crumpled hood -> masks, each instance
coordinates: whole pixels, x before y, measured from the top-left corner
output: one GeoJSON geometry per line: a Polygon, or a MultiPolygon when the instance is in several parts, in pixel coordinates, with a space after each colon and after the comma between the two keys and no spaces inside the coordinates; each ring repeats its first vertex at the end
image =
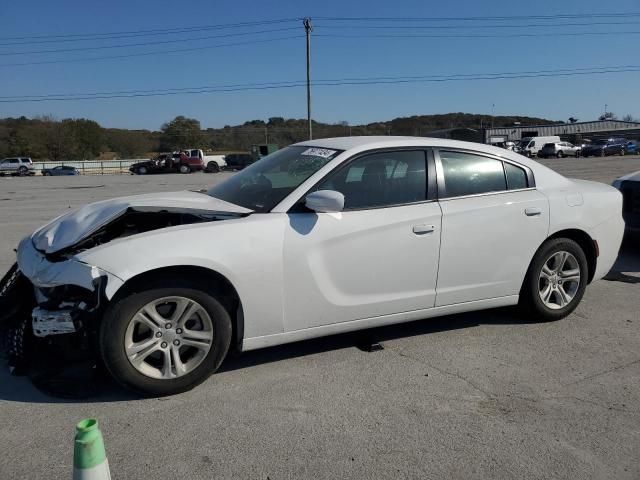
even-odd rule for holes
{"type": "Polygon", "coordinates": [[[36,231],[32,236],[32,241],[36,249],[45,253],[53,253],[69,247],[77,243],[92,234],[97,230],[125,213],[128,209],[137,207],[165,209],[184,209],[208,212],[247,214],[253,212],[243,207],[223,201],[202,193],[187,191],[148,194],[117,198],[89,204],[58,217],[36,231]]]}

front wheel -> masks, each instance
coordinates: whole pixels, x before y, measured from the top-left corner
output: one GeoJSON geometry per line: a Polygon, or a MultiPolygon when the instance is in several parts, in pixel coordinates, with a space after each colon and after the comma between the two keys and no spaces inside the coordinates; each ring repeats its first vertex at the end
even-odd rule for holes
{"type": "Polygon", "coordinates": [[[148,171],[146,167],[139,167],[136,171],[137,174],[140,175],[144,175],[148,173],[148,171]]]}
{"type": "Polygon", "coordinates": [[[557,152],[557,156],[558,158],[562,158],[564,157],[564,153],[562,151],[558,151],[560,152],[557,152]]]}
{"type": "Polygon", "coordinates": [[[19,176],[23,176],[27,175],[28,170],[27,167],[21,166],[18,170],[18,174],[19,176]]]}
{"type": "Polygon", "coordinates": [[[100,326],[99,339],[100,352],[107,369],[120,384],[143,394],[156,396],[176,394],[189,390],[207,379],[219,366],[226,355],[230,344],[232,331],[230,315],[222,304],[191,281],[165,277],[158,279],[146,287],[130,293],[109,306],[100,326]]]}
{"type": "Polygon", "coordinates": [[[520,307],[526,315],[535,320],[551,321],[563,318],[570,314],[578,305],[584,294],[588,279],[588,267],[585,254],[581,247],[573,240],[564,238],[550,240],[543,244],[535,255],[531,263],[520,293],[520,307]]]}

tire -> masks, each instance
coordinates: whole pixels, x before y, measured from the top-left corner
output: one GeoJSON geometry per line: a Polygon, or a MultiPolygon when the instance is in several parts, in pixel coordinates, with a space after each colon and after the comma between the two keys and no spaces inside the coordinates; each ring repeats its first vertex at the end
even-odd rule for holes
{"type": "Polygon", "coordinates": [[[605,157],[606,155],[606,153],[604,149],[603,148],[600,152],[600,157],[605,157]]]}
{"type": "MultiPolygon", "coordinates": [[[[163,276],[137,289],[132,289],[109,305],[101,322],[98,339],[101,358],[110,374],[124,387],[144,395],[157,396],[177,394],[191,389],[204,381],[217,370],[227,353],[232,338],[232,322],[229,314],[220,301],[202,290],[196,282],[187,279],[163,276]],[[127,341],[132,338],[140,323],[138,313],[152,302],[160,302],[159,307],[168,306],[177,298],[188,300],[201,309],[190,320],[167,327],[170,320],[167,316],[161,319],[168,322],[148,332],[142,342],[154,341],[153,352],[140,360],[141,367],[135,367],[127,355],[127,341]],[[192,321],[202,321],[201,334],[209,334],[212,338],[206,353],[199,348],[187,346],[188,338],[198,330],[186,328],[192,321]],[[173,345],[180,345],[180,341],[185,342],[177,350],[184,367],[189,367],[189,362],[193,360],[192,368],[179,375],[175,360],[176,350],[173,345]],[[171,378],[163,378],[167,354],[170,358],[169,367],[171,378]],[[162,370],[151,366],[148,362],[161,361],[162,370]],[[184,325],[184,335],[178,337],[179,325],[184,325]],[[204,320],[208,317],[207,330],[204,320]]],[[[160,315],[159,310],[155,310],[156,315],[160,315]]],[[[198,345],[206,345],[199,340],[198,345]]],[[[130,344],[130,348],[135,348],[135,344],[130,344]]]]}
{"type": "Polygon", "coordinates": [[[575,158],[579,158],[580,156],[580,151],[576,151],[575,154],[575,158]]]}
{"type": "Polygon", "coordinates": [[[583,297],[588,280],[588,266],[586,256],[582,249],[575,241],[565,238],[547,240],[537,251],[530,265],[521,288],[519,306],[523,314],[535,321],[552,321],[561,319],[573,312],[583,297]],[[560,270],[566,272],[574,272],[578,269],[578,281],[574,275],[570,276],[564,275],[547,276],[543,271],[543,267],[547,265],[548,271],[556,272],[553,267],[557,265],[555,261],[561,259],[561,252],[568,254],[564,263],[560,270]],[[543,301],[542,296],[547,296],[548,291],[548,302],[543,301]],[[563,302],[568,298],[569,302],[563,302]],[[548,284],[549,290],[545,289],[548,284]]]}
{"type": "Polygon", "coordinates": [[[41,175],[46,176],[50,176],[52,175],[48,172],[43,172],[43,174],[41,175]]]}
{"type": "Polygon", "coordinates": [[[19,176],[23,176],[27,175],[28,170],[27,167],[21,166],[20,165],[17,172],[19,176]]]}
{"type": "Polygon", "coordinates": [[[136,170],[136,174],[140,175],[144,175],[148,173],[148,172],[147,168],[143,166],[144,167],[140,167],[136,170]]]}
{"type": "Polygon", "coordinates": [[[180,165],[179,170],[180,173],[185,174],[191,173],[191,169],[189,165],[183,164],[184,165],[180,165]]]}
{"type": "Polygon", "coordinates": [[[562,151],[558,151],[560,152],[557,152],[557,156],[558,158],[562,158],[564,157],[564,153],[562,151]]]}
{"type": "Polygon", "coordinates": [[[207,166],[206,171],[214,173],[216,173],[220,172],[220,168],[217,162],[213,161],[209,161],[207,164],[207,166]]]}
{"type": "Polygon", "coordinates": [[[621,157],[622,156],[625,156],[626,153],[624,148],[622,148],[620,152],[621,157]]]}

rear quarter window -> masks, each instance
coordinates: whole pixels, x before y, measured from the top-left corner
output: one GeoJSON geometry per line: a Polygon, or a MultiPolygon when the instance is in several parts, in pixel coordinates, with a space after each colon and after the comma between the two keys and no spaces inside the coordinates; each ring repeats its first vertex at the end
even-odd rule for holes
{"type": "Polygon", "coordinates": [[[503,162],[499,160],[471,153],[450,151],[440,151],[440,156],[443,169],[446,197],[455,197],[503,191],[507,190],[507,186],[503,162]]]}
{"type": "Polygon", "coordinates": [[[526,171],[523,169],[507,162],[504,162],[504,166],[507,179],[507,185],[509,190],[528,188],[528,184],[526,171]]]}

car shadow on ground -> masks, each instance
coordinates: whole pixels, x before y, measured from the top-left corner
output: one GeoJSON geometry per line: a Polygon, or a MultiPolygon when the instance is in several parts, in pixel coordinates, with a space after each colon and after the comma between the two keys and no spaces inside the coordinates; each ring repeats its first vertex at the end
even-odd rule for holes
{"type": "MultiPolygon", "coordinates": [[[[219,369],[219,373],[230,372],[281,361],[348,348],[359,348],[366,355],[376,343],[473,327],[481,325],[510,325],[528,323],[516,308],[501,308],[446,316],[325,337],[228,356],[219,369]]],[[[36,362],[39,367],[31,368],[26,376],[11,376],[6,368],[0,368],[0,400],[16,402],[43,403],[78,403],[131,401],[142,398],[124,390],[112,381],[106,372],[92,362],[77,362],[70,365],[59,361],[42,358],[36,362]]],[[[628,283],[640,283],[640,244],[637,236],[626,236],[614,267],[604,280],[628,283]]]]}
{"type": "MultiPolygon", "coordinates": [[[[490,324],[516,324],[525,322],[512,307],[447,316],[320,338],[238,354],[231,354],[222,364],[217,373],[231,372],[271,363],[347,348],[358,348],[366,355],[372,344],[403,338],[490,324]]],[[[117,402],[143,399],[124,390],[112,381],[106,372],[91,362],[78,362],[62,365],[42,359],[37,362],[39,366],[31,367],[25,375],[17,376],[11,375],[6,367],[0,369],[0,400],[16,402],[41,403],[74,403],[117,402]]]]}

